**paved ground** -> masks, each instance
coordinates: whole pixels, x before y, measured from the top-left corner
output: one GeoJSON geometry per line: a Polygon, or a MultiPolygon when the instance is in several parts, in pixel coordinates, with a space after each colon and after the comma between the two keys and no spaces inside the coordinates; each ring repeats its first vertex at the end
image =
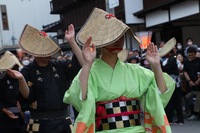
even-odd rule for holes
{"type": "Polygon", "coordinates": [[[187,121],[187,119],[184,120],[184,125],[171,125],[172,133],[200,133],[200,120],[194,121],[187,121]]]}

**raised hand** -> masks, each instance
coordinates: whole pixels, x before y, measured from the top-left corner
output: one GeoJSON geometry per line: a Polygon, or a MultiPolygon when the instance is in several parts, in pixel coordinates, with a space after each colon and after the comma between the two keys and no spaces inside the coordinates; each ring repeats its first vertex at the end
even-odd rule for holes
{"type": "Polygon", "coordinates": [[[147,48],[146,58],[149,63],[152,67],[160,66],[160,57],[158,51],[157,46],[153,45],[155,44],[151,42],[150,43],[147,48]]]}
{"type": "Polygon", "coordinates": [[[69,42],[70,42],[74,41],[75,31],[74,33],[74,28],[73,24],[71,24],[68,26],[68,30],[66,30],[65,35],[66,40],[69,42]]]}
{"type": "Polygon", "coordinates": [[[90,46],[92,38],[90,35],[87,40],[86,40],[82,50],[83,57],[86,63],[93,63],[95,58],[96,58],[96,49],[94,44],[92,44],[92,49],[90,46]]]}
{"type": "Polygon", "coordinates": [[[12,78],[17,79],[23,79],[23,75],[18,71],[9,69],[6,70],[8,71],[6,71],[8,75],[12,78]]]}

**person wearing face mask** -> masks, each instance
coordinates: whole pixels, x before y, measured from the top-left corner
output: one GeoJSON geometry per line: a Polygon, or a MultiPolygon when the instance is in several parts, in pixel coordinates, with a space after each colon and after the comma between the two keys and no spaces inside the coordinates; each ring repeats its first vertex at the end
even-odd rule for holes
{"type": "Polygon", "coordinates": [[[176,55],[180,54],[185,58],[183,45],[181,43],[177,43],[177,47],[176,45],[177,48],[176,55]]]}
{"type": "Polygon", "coordinates": [[[27,66],[30,62],[30,59],[28,55],[23,55],[21,59],[21,62],[23,66],[27,66]]]}
{"type": "Polygon", "coordinates": [[[185,53],[185,57],[188,57],[187,53],[187,49],[190,47],[196,47],[194,48],[198,49],[198,46],[195,44],[193,44],[193,39],[192,38],[188,38],[186,41],[187,45],[188,45],[185,50],[184,53],[185,53]]]}

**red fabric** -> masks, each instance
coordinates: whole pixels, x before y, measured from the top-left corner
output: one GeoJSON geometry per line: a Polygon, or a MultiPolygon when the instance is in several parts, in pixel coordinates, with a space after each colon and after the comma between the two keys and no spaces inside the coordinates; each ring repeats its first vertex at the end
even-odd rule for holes
{"type": "Polygon", "coordinates": [[[126,116],[127,116],[131,114],[139,114],[140,113],[139,109],[138,111],[128,111],[130,112],[125,111],[121,113],[112,114],[100,116],[100,115],[105,113],[105,108],[103,106],[99,106],[98,108],[97,106],[98,110],[97,108],[98,112],[96,112],[98,116],[95,120],[97,122],[95,123],[96,127],[99,127],[100,125],[100,120],[106,118],[114,117],[119,116],[123,116],[121,115],[126,116]]]}
{"type": "Polygon", "coordinates": [[[137,100],[137,98],[131,99],[129,99],[123,96],[121,96],[121,97],[111,101],[99,102],[96,103],[96,105],[104,104],[109,103],[117,102],[122,101],[128,101],[137,100]]]}
{"type": "Polygon", "coordinates": [[[112,14],[108,14],[105,16],[108,17],[109,20],[111,17],[116,17],[112,14]]]}
{"type": "Polygon", "coordinates": [[[44,37],[47,36],[46,32],[39,32],[37,33],[42,33],[44,37]]]}

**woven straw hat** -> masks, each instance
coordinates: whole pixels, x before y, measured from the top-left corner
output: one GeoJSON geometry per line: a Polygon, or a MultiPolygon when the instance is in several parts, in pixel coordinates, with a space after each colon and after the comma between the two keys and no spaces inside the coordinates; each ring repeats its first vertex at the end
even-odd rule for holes
{"type": "Polygon", "coordinates": [[[123,62],[126,61],[126,60],[128,56],[128,51],[125,47],[119,54],[118,52],[118,57],[122,63],[123,62]]]}
{"type": "Polygon", "coordinates": [[[176,43],[176,39],[174,37],[168,41],[164,46],[164,48],[163,46],[159,52],[160,57],[162,57],[166,55],[168,53],[173,49],[176,43]]]}
{"type": "Polygon", "coordinates": [[[32,55],[36,57],[46,57],[50,56],[54,54],[61,49],[48,37],[48,35],[44,32],[42,32],[35,28],[31,26],[27,25],[26,24],[23,30],[19,39],[19,40],[18,44],[21,49],[28,54],[32,55]]]}
{"type": "Polygon", "coordinates": [[[140,44],[142,42],[135,36],[130,28],[131,27],[129,27],[121,21],[116,18],[111,14],[108,13],[103,10],[98,8],[94,8],[88,19],[86,21],[79,32],[76,37],[77,42],[81,45],[85,45],[84,44],[86,40],[89,36],[92,36],[92,40],[91,44],[94,43],[94,44],[97,48],[102,47],[103,47],[112,43],[113,43],[122,37],[126,32],[133,36],[140,44]]]}
{"type": "Polygon", "coordinates": [[[14,67],[16,65],[17,65],[21,68],[23,68],[23,67],[19,61],[16,56],[9,51],[7,51],[3,54],[5,55],[1,58],[3,59],[0,59],[0,71],[6,71],[6,69],[10,69],[14,67]]]}

